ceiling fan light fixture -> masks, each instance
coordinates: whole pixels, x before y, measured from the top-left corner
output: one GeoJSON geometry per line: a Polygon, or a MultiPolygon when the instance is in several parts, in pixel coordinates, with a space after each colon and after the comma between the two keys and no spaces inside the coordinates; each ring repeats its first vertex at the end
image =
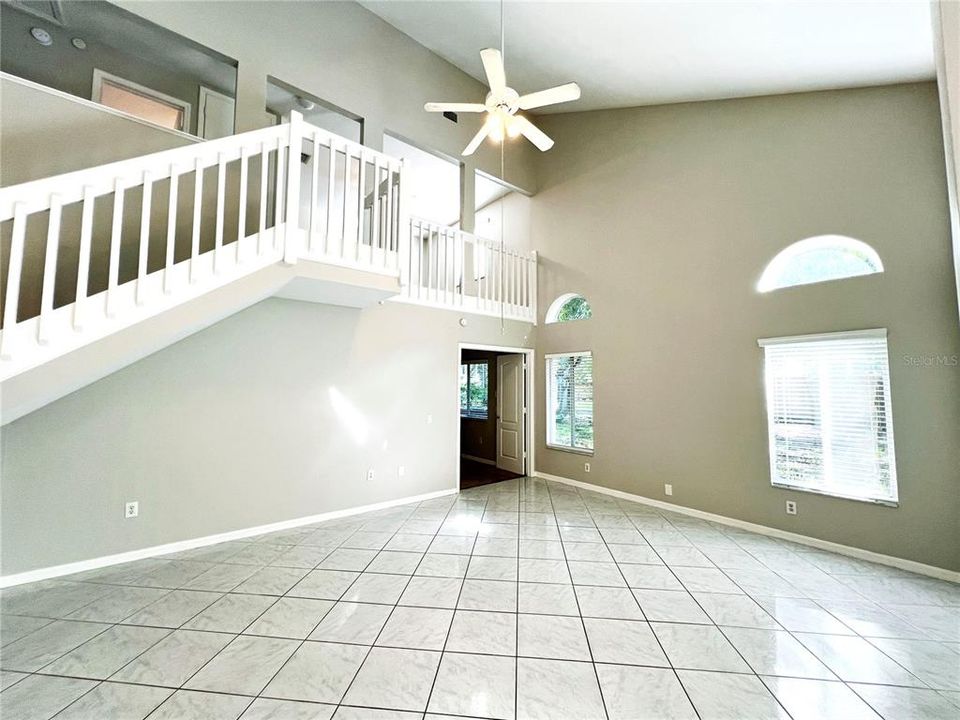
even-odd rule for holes
{"type": "Polygon", "coordinates": [[[461,154],[467,157],[476,151],[486,137],[498,144],[509,138],[525,137],[540,150],[545,152],[555,145],[553,141],[524,116],[516,115],[517,110],[527,110],[577,100],[580,96],[580,88],[575,82],[527,94],[522,96],[506,84],[501,51],[493,48],[481,50],[481,58],[490,89],[484,103],[451,103],[427,102],[424,107],[427,112],[442,112],[487,113],[487,117],[482,127],[461,154]]]}
{"type": "Polygon", "coordinates": [[[505,123],[507,136],[512,139],[519,137],[522,134],[521,125],[516,116],[512,115],[508,115],[505,123]]]}
{"type": "Polygon", "coordinates": [[[504,123],[502,118],[496,114],[490,114],[486,124],[486,129],[488,137],[495,143],[499,143],[503,141],[505,136],[504,123]]]}

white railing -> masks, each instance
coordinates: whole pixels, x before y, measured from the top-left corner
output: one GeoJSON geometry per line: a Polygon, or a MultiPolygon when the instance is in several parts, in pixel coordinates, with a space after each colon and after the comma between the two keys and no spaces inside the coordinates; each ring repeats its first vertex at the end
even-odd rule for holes
{"type": "Polygon", "coordinates": [[[523,253],[507,248],[501,248],[500,243],[443,225],[418,218],[409,218],[410,240],[409,247],[401,261],[401,275],[404,287],[398,300],[437,307],[461,309],[466,312],[504,317],[529,322],[536,322],[537,252],[523,253]]]}
{"type": "Polygon", "coordinates": [[[303,258],[397,276],[400,272],[400,161],[303,122],[294,112],[290,123],[0,189],[0,222],[7,273],[0,274],[3,328],[0,337],[0,380],[11,376],[277,262],[292,264],[303,258]]]}

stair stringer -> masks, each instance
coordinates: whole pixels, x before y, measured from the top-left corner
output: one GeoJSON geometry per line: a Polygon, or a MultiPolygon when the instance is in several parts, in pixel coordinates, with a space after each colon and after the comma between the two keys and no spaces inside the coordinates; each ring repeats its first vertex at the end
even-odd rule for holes
{"type": "MultiPolygon", "coordinates": [[[[136,322],[43,362],[4,381],[0,386],[0,425],[5,425],[216,323],[271,296],[285,297],[304,301],[358,308],[366,307],[398,294],[401,286],[396,275],[367,272],[305,260],[289,266],[278,260],[136,322]]],[[[65,306],[64,310],[71,311],[73,306],[65,306]]]]}

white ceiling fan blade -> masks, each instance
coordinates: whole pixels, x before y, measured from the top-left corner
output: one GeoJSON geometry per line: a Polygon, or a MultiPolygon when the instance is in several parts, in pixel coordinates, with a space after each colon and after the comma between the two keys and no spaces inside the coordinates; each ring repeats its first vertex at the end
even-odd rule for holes
{"type": "Polygon", "coordinates": [[[481,51],[481,58],[490,89],[495,96],[499,96],[505,90],[506,86],[505,72],[501,54],[499,50],[494,48],[489,48],[481,51]]]}
{"type": "Polygon", "coordinates": [[[462,156],[468,156],[474,153],[482,143],[488,133],[488,128],[486,122],[462,152],[462,156]]]}
{"type": "Polygon", "coordinates": [[[454,103],[432,102],[427,102],[423,108],[429,112],[448,112],[467,113],[484,112],[486,108],[485,104],[475,103],[454,103]]]}
{"type": "Polygon", "coordinates": [[[513,117],[512,122],[515,123],[521,133],[540,150],[545,152],[554,146],[554,141],[524,117],[518,115],[513,117]]]}
{"type": "Polygon", "coordinates": [[[575,83],[569,83],[552,88],[524,95],[519,98],[518,105],[520,109],[526,110],[549,105],[577,100],[581,95],[580,87],[575,83]]]}

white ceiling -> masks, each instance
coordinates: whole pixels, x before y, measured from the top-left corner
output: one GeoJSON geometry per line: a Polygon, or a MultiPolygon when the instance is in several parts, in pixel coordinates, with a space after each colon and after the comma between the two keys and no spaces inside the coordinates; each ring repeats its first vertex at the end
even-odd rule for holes
{"type": "MultiPolygon", "coordinates": [[[[505,5],[507,83],[522,93],[570,81],[579,82],[584,93],[580,101],[555,108],[562,112],[773,94],[926,80],[935,76],[929,8],[927,0],[641,0],[618,2],[511,2],[505,5]]],[[[423,45],[476,78],[483,79],[479,50],[499,46],[499,2],[361,0],[361,4],[423,45]]],[[[484,98],[436,97],[436,101],[480,101],[484,98]]]]}

